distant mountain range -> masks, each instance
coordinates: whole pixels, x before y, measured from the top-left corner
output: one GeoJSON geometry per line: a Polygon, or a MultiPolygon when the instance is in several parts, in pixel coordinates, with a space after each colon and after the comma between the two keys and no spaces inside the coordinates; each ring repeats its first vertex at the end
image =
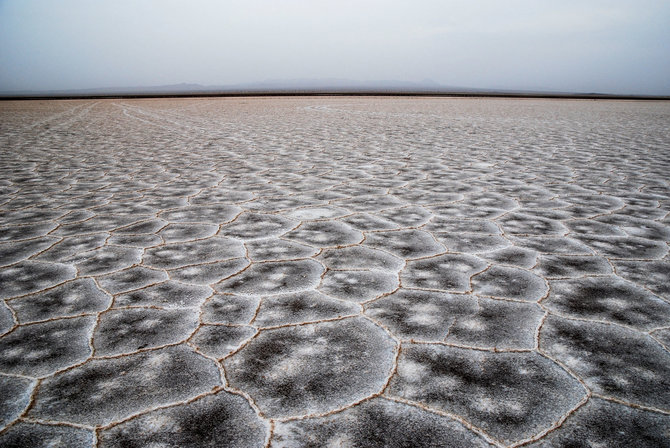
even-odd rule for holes
{"type": "Polygon", "coordinates": [[[0,97],[8,98],[15,97],[46,97],[149,96],[169,96],[245,94],[263,94],[340,93],[423,94],[441,94],[499,96],[598,97],[660,98],[665,99],[669,97],[655,97],[640,95],[613,95],[594,93],[584,93],[530,90],[510,90],[475,88],[442,85],[430,79],[415,82],[392,80],[380,80],[364,81],[336,78],[306,79],[273,79],[260,82],[243,83],[223,85],[206,85],[187,83],[153,86],[136,86],[89,88],[85,89],[0,91],[0,97]]]}
{"type": "Polygon", "coordinates": [[[258,82],[231,84],[227,85],[204,85],[192,83],[187,83],[153,86],[133,86],[54,90],[40,90],[0,91],[0,95],[83,95],[106,94],[162,94],[245,92],[296,91],[373,91],[381,90],[402,91],[432,91],[437,90],[464,91],[473,89],[453,88],[443,86],[429,79],[418,82],[411,82],[391,80],[363,81],[334,78],[324,79],[275,79],[258,82]]]}

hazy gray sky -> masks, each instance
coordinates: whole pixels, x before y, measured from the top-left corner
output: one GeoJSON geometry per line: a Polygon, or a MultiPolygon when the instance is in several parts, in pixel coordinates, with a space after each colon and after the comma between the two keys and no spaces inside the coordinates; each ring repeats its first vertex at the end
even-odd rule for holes
{"type": "Polygon", "coordinates": [[[670,94],[670,0],[484,0],[478,1],[416,0],[412,1],[296,0],[183,0],[0,0],[0,91],[28,89],[46,90],[120,86],[143,86],[185,83],[220,85],[279,79],[312,78],[418,81],[429,78],[443,85],[481,88],[536,89],[568,91],[655,94],[670,94]]]}

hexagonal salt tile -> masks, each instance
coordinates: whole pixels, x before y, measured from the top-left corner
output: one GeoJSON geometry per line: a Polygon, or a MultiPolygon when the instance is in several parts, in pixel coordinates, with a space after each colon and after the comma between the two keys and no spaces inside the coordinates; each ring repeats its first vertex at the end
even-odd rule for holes
{"type": "Polygon", "coordinates": [[[614,276],[572,279],[568,280],[556,280],[550,282],[551,291],[547,299],[542,302],[550,310],[568,316],[618,323],[634,327],[643,330],[648,330],[666,325],[670,320],[670,304],[638,286],[614,276]]]}
{"type": "Polygon", "coordinates": [[[647,288],[667,300],[670,300],[670,260],[654,261],[631,261],[617,260],[613,262],[617,275],[643,286],[647,288]]]}
{"type": "Polygon", "coordinates": [[[137,413],[161,406],[188,400],[221,385],[219,371],[214,362],[199,355],[185,346],[175,346],[148,351],[122,357],[92,360],[82,365],[45,379],[42,383],[28,415],[39,419],[63,421],[87,425],[104,425],[125,419],[137,413]]]}
{"type": "Polygon", "coordinates": [[[484,270],[487,266],[486,262],[474,256],[459,254],[448,254],[431,258],[407,262],[407,267],[401,272],[401,279],[403,286],[430,289],[434,289],[457,292],[464,292],[470,290],[470,277],[476,273],[484,270]]]}
{"type": "Polygon", "coordinates": [[[21,421],[11,427],[0,435],[0,446],[10,448],[33,447],[53,447],[57,446],[78,447],[89,447],[94,445],[95,441],[95,434],[93,430],[61,425],[52,425],[28,422],[21,421]]]}
{"type": "Polygon", "coordinates": [[[98,325],[93,335],[93,342],[96,356],[109,356],[132,353],[141,349],[177,343],[188,338],[195,330],[199,324],[197,311],[183,310],[165,310],[149,308],[133,308],[129,309],[115,309],[101,314],[98,325]]]}
{"type": "Polygon", "coordinates": [[[545,312],[536,304],[481,298],[477,299],[477,309],[471,314],[460,313],[455,319],[444,341],[459,345],[496,350],[517,349],[531,349],[535,347],[535,333],[545,312]]]}
{"type": "Polygon", "coordinates": [[[257,330],[250,326],[207,325],[202,325],[193,336],[190,341],[193,345],[197,346],[200,352],[212,357],[219,359],[228,355],[238,348],[247,340],[256,334],[257,330]]]}
{"type": "Polygon", "coordinates": [[[28,294],[45,289],[75,278],[76,272],[75,268],[66,264],[28,261],[23,261],[0,269],[0,284],[2,284],[0,291],[0,299],[9,298],[28,294]]]}
{"type": "Polygon", "coordinates": [[[206,205],[192,205],[173,209],[159,214],[160,218],[167,221],[175,223],[183,223],[190,222],[212,224],[220,224],[228,222],[235,218],[242,210],[239,206],[223,204],[208,204],[206,205]]]}
{"type": "Polygon", "coordinates": [[[427,291],[402,289],[368,305],[365,313],[382,323],[392,331],[397,337],[405,339],[415,339],[427,341],[441,341],[447,336],[450,327],[459,316],[475,313],[477,302],[475,298],[469,295],[454,295],[446,293],[427,291]]]}
{"type": "Polygon", "coordinates": [[[117,271],[140,263],[142,256],[142,250],[137,248],[129,248],[118,246],[105,246],[101,248],[75,255],[70,259],[75,265],[78,271],[79,275],[101,275],[117,271]]]}
{"type": "Polygon", "coordinates": [[[659,259],[664,257],[668,252],[668,247],[666,243],[658,241],[654,241],[635,237],[624,237],[592,235],[576,235],[575,237],[593,249],[600,255],[607,257],[627,259],[659,259]]]}
{"type": "Polygon", "coordinates": [[[168,275],[163,271],[141,267],[131,268],[103,276],[97,278],[100,285],[107,291],[113,294],[116,294],[146,287],[147,286],[162,282],[168,279],[168,275]]]}
{"type": "Polygon", "coordinates": [[[0,375],[0,410],[0,430],[20,416],[30,402],[31,398],[31,394],[36,384],[36,381],[24,378],[2,375],[0,375]]]}
{"type": "Polygon", "coordinates": [[[329,297],[314,291],[305,291],[297,293],[270,296],[263,299],[253,324],[260,327],[267,327],[300,323],[329,319],[358,314],[361,310],[357,304],[347,303],[329,297]]]}
{"type": "Polygon", "coordinates": [[[168,244],[146,250],[143,260],[143,264],[161,269],[174,269],[186,266],[225,260],[230,259],[244,257],[246,253],[244,246],[241,242],[226,238],[212,237],[207,239],[190,242],[168,244]]]}
{"type": "Polygon", "coordinates": [[[114,303],[114,307],[135,306],[155,306],[167,308],[178,308],[199,307],[206,299],[212,295],[213,290],[207,286],[195,285],[191,285],[170,280],[146,288],[137,290],[117,296],[114,303]]]}
{"type": "Polygon", "coordinates": [[[230,294],[214,294],[202,307],[202,311],[201,320],[206,323],[233,324],[248,324],[254,317],[260,301],[258,297],[252,297],[238,296],[230,294]]]}
{"type": "Polygon", "coordinates": [[[8,301],[20,322],[25,323],[63,317],[75,316],[81,314],[100,312],[108,308],[112,301],[112,297],[104,291],[100,290],[92,279],[85,278],[70,281],[51,289],[8,301]]]}
{"type": "Polygon", "coordinates": [[[417,407],[381,398],[375,398],[339,413],[321,417],[276,423],[271,445],[283,448],[298,446],[336,446],[344,444],[359,447],[417,447],[421,446],[460,447],[486,447],[490,445],[474,433],[470,431],[457,421],[423,410],[417,407]]]}
{"type": "Polygon", "coordinates": [[[572,255],[568,256],[554,255],[541,255],[538,260],[538,264],[532,270],[544,278],[572,278],[581,277],[587,275],[604,275],[613,273],[610,263],[604,258],[595,256],[586,256],[572,255]]]}
{"type": "Polygon", "coordinates": [[[276,237],[285,234],[298,225],[299,221],[287,218],[279,215],[245,212],[238,217],[234,222],[221,227],[221,234],[227,236],[239,239],[246,240],[264,239],[270,237],[276,237]]]}
{"type": "Polygon", "coordinates": [[[363,271],[359,270],[341,271],[336,271],[330,270],[326,272],[321,285],[317,288],[322,292],[331,296],[344,300],[359,302],[367,301],[391,292],[399,286],[397,274],[376,270],[363,271]]]}
{"type": "Polygon", "coordinates": [[[548,291],[546,283],[542,278],[528,271],[512,267],[498,266],[494,266],[489,269],[472,277],[472,287],[474,292],[479,295],[497,297],[531,302],[535,302],[545,296],[548,291]]]}
{"type": "Polygon", "coordinates": [[[182,268],[170,270],[169,274],[172,279],[187,283],[206,285],[218,282],[222,280],[238,273],[247,267],[251,263],[245,258],[234,259],[217,262],[188,266],[182,268]]]}
{"type": "Polygon", "coordinates": [[[630,407],[592,397],[589,402],[568,418],[558,429],[553,431],[536,443],[528,445],[537,448],[545,448],[561,446],[604,446],[633,446],[641,448],[655,448],[667,445],[668,440],[666,435],[670,428],[670,416],[630,407]]]}
{"type": "Polygon", "coordinates": [[[207,238],[213,236],[218,232],[219,226],[214,224],[180,223],[171,223],[164,227],[159,234],[166,243],[184,242],[197,240],[207,238]]]}
{"type": "Polygon", "coordinates": [[[270,417],[276,418],[328,412],[353,403],[381,390],[391,370],[394,353],[395,343],[381,328],[362,318],[352,318],[333,322],[286,327],[263,331],[240,351],[223,362],[230,384],[249,393],[263,412],[270,417]]]}
{"type": "Polygon", "coordinates": [[[550,428],[560,417],[573,408],[585,397],[586,391],[579,382],[548,359],[535,353],[493,353],[438,345],[404,344],[398,363],[397,375],[392,379],[389,395],[420,402],[428,406],[459,415],[505,443],[509,444],[535,435],[550,428]]]}
{"type": "Polygon", "coordinates": [[[100,433],[100,447],[176,446],[209,447],[264,447],[269,425],[258,417],[247,401],[242,397],[223,390],[188,403],[157,410],[129,420],[100,433]]]}
{"type": "Polygon", "coordinates": [[[91,316],[56,320],[20,326],[0,339],[0,371],[7,373],[35,377],[45,376],[78,363],[89,357],[91,353],[89,342],[90,334],[95,324],[95,317],[91,316]]]}
{"type": "Polygon", "coordinates": [[[401,259],[383,251],[361,246],[354,246],[350,247],[335,249],[329,249],[322,252],[318,259],[330,269],[339,269],[343,270],[352,269],[369,269],[398,272],[404,266],[405,262],[401,259]]]}
{"type": "Polygon", "coordinates": [[[249,295],[279,294],[311,289],[318,285],[324,270],[321,264],[313,260],[300,260],[296,261],[253,263],[249,268],[234,276],[215,285],[216,290],[220,292],[249,295]]]}
{"type": "Polygon", "coordinates": [[[540,332],[540,349],[557,359],[575,372],[595,392],[622,400],[652,407],[669,410],[670,396],[670,355],[655,341],[647,335],[615,325],[569,320],[550,315],[546,320],[540,332]]]}
{"type": "Polygon", "coordinates": [[[109,236],[107,233],[94,233],[94,234],[75,236],[65,238],[60,242],[34,258],[40,261],[53,261],[51,262],[65,261],[74,255],[102,247],[109,236]]]}
{"type": "Polygon", "coordinates": [[[295,242],[283,240],[276,238],[244,242],[247,248],[248,256],[252,261],[281,261],[312,257],[318,253],[319,249],[295,242]]]}
{"type": "Polygon", "coordinates": [[[510,246],[490,252],[479,254],[477,255],[483,258],[495,262],[499,264],[516,266],[519,267],[529,269],[536,265],[537,262],[538,252],[528,249],[518,247],[510,246]]]}
{"type": "Polygon", "coordinates": [[[438,243],[429,233],[419,230],[400,230],[398,231],[388,231],[371,233],[367,235],[364,244],[373,248],[381,249],[389,252],[403,259],[410,259],[426,257],[439,254],[445,252],[444,246],[438,243]]]}
{"type": "Polygon", "coordinates": [[[55,244],[60,239],[52,237],[44,237],[27,240],[12,242],[0,243],[0,266],[7,266],[35,255],[47,249],[55,244]]]}
{"type": "Polygon", "coordinates": [[[284,238],[311,245],[317,247],[334,247],[351,245],[360,243],[364,238],[362,233],[339,221],[316,221],[312,222],[306,222],[302,224],[296,229],[286,234],[284,238]]]}

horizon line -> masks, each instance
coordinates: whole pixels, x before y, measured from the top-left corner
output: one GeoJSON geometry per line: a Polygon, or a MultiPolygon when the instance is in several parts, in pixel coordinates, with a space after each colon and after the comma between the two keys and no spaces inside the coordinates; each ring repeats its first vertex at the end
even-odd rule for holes
{"type": "Polygon", "coordinates": [[[203,98],[232,97],[283,97],[312,96],[357,96],[408,97],[502,98],[553,99],[594,99],[617,100],[642,100],[665,101],[670,100],[670,95],[611,94],[603,93],[565,93],[561,92],[489,90],[455,91],[421,89],[417,90],[371,89],[247,89],[243,90],[208,91],[160,92],[131,92],[77,93],[20,93],[14,94],[6,92],[0,93],[0,101],[15,100],[54,100],[99,99],[203,98]]]}

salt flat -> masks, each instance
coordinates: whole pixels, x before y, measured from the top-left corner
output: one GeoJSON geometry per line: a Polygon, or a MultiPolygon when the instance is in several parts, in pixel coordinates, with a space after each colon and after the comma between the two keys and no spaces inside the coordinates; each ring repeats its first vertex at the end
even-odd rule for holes
{"type": "Polygon", "coordinates": [[[416,98],[273,98],[0,102],[0,446],[136,447],[157,446],[600,446],[670,447],[670,102],[416,98]]]}

